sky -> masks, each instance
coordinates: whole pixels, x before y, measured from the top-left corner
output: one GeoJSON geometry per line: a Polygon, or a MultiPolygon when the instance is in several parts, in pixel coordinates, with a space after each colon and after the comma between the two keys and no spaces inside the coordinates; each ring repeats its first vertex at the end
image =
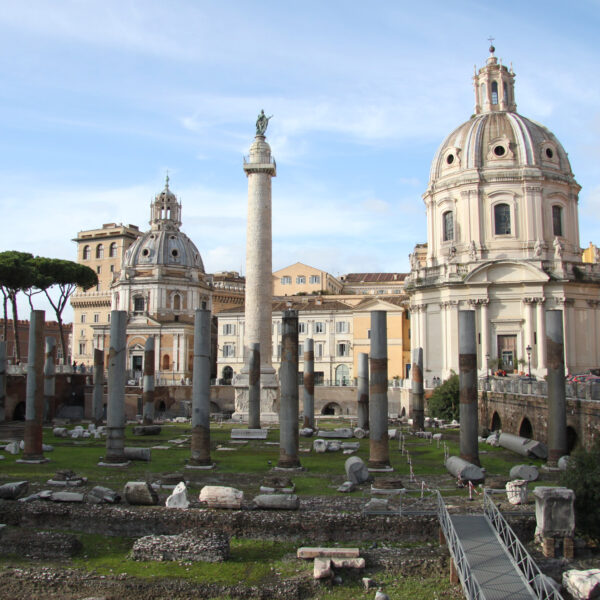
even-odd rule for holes
{"type": "MultiPolygon", "coordinates": [[[[273,271],[299,261],[340,276],[348,272],[409,271],[408,256],[416,243],[426,242],[426,218],[422,195],[427,187],[431,159],[447,134],[470,117],[474,107],[472,72],[485,64],[491,35],[499,58],[516,72],[515,93],[518,113],[546,125],[566,147],[580,190],[580,244],[600,243],[600,44],[600,1],[508,0],[496,3],[464,0],[419,2],[342,0],[289,2],[110,0],[2,0],[0,26],[0,249],[76,260],[76,233],[112,222],[148,227],[151,200],[162,188],[168,170],[171,189],[182,201],[182,229],[199,248],[207,271],[245,270],[247,182],[242,165],[254,136],[256,117],[261,109],[272,116],[266,135],[277,163],[277,176],[273,181],[273,271]]],[[[40,299],[35,308],[48,309],[40,299]]]]}

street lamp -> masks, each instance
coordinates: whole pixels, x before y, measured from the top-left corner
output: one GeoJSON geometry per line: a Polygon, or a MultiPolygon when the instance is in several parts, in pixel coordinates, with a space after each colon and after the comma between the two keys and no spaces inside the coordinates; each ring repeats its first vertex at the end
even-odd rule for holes
{"type": "Polygon", "coordinates": [[[488,353],[487,352],[485,356],[486,362],[486,373],[488,380],[490,376],[489,369],[489,364],[490,354],[488,353]]]}
{"type": "Polygon", "coordinates": [[[525,350],[526,350],[528,358],[528,376],[531,381],[531,355],[532,347],[529,345],[528,345],[525,350]]]}

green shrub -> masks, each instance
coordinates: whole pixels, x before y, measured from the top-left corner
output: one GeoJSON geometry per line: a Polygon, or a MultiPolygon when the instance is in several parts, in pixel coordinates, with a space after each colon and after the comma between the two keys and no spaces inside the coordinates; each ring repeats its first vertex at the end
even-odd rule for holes
{"type": "Polygon", "coordinates": [[[428,411],[430,416],[440,418],[446,420],[459,420],[459,378],[456,373],[452,373],[452,375],[439,386],[434,391],[428,401],[428,411]]]}
{"type": "Polygon", "coordinates": [[[561,475],[560,484],[573,490],[575,494],[575,517],[577,529],[582,533],[596,540],[600,540],[600,512],[598,508],[600,504],[600,441],[597,441],[590,451],[580,449],[575,452],[571,456],[567,470],[561,475]]]}

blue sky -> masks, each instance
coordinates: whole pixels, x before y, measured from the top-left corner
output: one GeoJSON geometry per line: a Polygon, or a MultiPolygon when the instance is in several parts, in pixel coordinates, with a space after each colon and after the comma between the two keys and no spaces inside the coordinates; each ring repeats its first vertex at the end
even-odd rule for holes
{"type": "Polygon", "coordinates": [[[504,64],[514,64],[518,112],[553,130],[568,152],[579,185],[581,245],[600,242],[600,44],[600,2],[595,0],[559,1],[449,2],[354,1],[254,2],[154,1],[4,0],[0,14],[0,131],[0,250],[13,249],[74,260],[76,232],[111,222],[133,223],[146,230],[151,198],[163,188],[166,169],[183,204],[183,229],[198,246],[208,271],[240,270],[244,263],[247,183],[241,163],[253,139],[255,119],[261,108],[273,116],[267,133],[279,170],[273,185],[273,270],[301,261],[337,275],[355,271],[408,271],[408,255],[415,243],[426,241],[426,219],[421,195],[426,189],[431,158],[445,136],[473,113],[472,73],[485,63],[490,34],[504,64]]]}

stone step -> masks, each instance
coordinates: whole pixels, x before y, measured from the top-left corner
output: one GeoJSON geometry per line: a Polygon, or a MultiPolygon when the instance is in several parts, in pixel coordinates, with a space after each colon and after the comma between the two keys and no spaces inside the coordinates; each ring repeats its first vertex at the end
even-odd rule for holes
{"type": "Polygon", "coordinates": [[[316,547],[302,547],[297,550],[297,558],[305,559],[324,558],[358,558],[360,553],[359,548],[338,548],[316,547]]]}

